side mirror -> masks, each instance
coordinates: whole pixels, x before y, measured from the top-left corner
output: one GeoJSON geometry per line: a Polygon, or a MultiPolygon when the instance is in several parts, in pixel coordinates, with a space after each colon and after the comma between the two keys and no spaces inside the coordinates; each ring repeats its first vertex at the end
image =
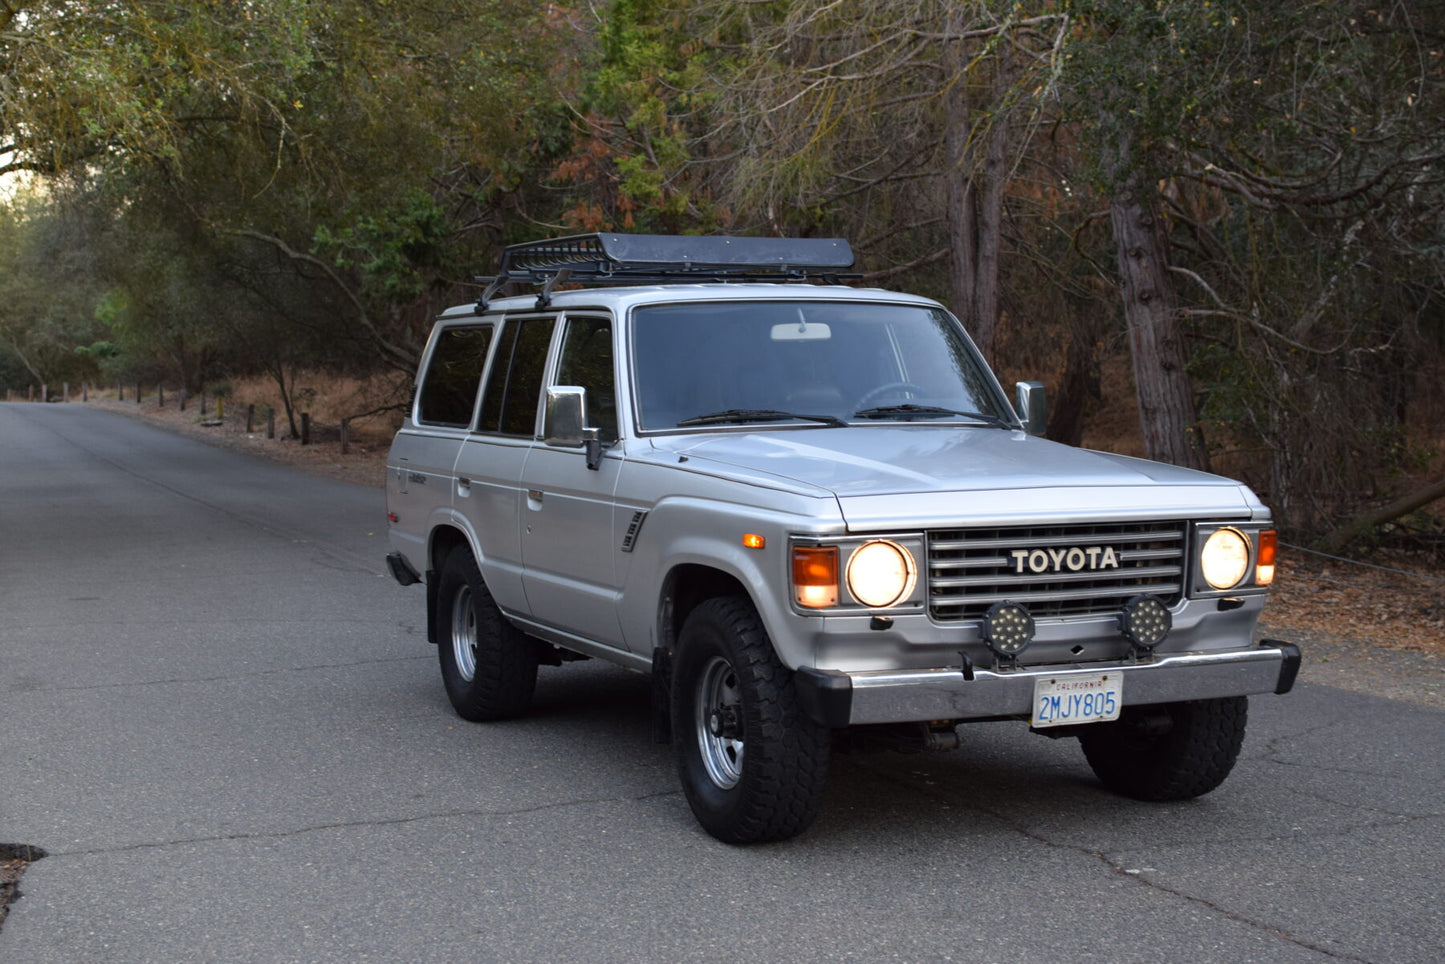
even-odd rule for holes
{"type": "Polygon", "coordinates": [[[1016,410],[1028,434],[1043,436],[1047,426],[1047,408],[1046,391],[1044,383],[1037,381],[1021,381],[1016,384],[1016,410]]]}
{"type": "Polygon", "coordinates": [[[591,470],[599,469],[604,448],[600,435],[600,429],[587,427],[586,410],[586,389],[576,386],[555,386],[547,388],[544,418],[543,440],[548,446],[565,447],[585,446],[587,468],[591,470]]]}
{"type": "Polygon", "coordinates": [[[586,393],[584,388],[576,386],[555,386],[547,388],[543,432],[545,444],[558,447],[575,447],[583,444],[586,424],[586,393]]]}

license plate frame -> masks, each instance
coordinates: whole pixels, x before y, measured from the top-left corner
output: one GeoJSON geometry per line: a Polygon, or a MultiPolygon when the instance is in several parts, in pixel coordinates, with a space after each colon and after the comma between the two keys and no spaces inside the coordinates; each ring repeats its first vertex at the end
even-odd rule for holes
{"type": "Polygon", "coordinates": [[[1030,725],[1036,729],[1060,726],[1084,725],[1118,720],[1123,704],[1123,673],[1117,670],[1105,672],[1037,678],[1034,683],[1033,701],[1030,716],[1030,725]]]}

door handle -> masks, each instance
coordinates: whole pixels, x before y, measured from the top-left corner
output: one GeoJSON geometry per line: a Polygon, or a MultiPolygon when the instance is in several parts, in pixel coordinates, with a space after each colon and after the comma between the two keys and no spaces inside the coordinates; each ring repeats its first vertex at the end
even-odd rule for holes
{"type": "Polygon", "coordinates": [[[528,504],[528,508],[534,510],[541,510],[543,499],[543,491],[538,489],[529,489],[527,492],[528,504]]]}

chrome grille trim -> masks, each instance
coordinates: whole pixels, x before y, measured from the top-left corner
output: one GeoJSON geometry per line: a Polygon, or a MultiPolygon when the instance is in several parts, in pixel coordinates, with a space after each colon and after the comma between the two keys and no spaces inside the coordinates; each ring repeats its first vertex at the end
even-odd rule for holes
{"type": "Polygon", "coordinates": [[[972,530],[940,530],[928,534],[928,594],[930,615],[943,623],[981,618],[988,606],[1006,599],[1023,604],[1037,617],[1116,614],[1130,597],[1145,592],[1158,596],[1171,607],[1182,598],[1186,566],[1187,525],[1181,522],[992,528],[972,530]],[[1117,569],[1047,572],[1019,571],[1011,552],[1065,547],[1105,547],[1113,549],[1120,563],[1117,569]]]}

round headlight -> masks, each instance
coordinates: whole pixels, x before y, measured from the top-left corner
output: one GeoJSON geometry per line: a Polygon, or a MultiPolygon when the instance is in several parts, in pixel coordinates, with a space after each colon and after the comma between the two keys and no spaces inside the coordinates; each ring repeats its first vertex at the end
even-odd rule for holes
{"type": "Polygon", "coordinates": [[[1245,535],[1237,529],[1222,528],[1213,532],[1205,542],[1200,555],[1201,570],[1206,582],[1215,590],[1227,590],[1235,587],[1244,579],[1249,567],[1250,545],[1245,535]]]}
{"type": "Polygon", "coordinates": [[[871,608],[887,608],[906,600],[916,584],[916,569],[911,554],[902,546],[886,540],[878,540],[864,544],[853,553],[847,565],[846,575],[849,591],[856,600],[871,608]]]}

